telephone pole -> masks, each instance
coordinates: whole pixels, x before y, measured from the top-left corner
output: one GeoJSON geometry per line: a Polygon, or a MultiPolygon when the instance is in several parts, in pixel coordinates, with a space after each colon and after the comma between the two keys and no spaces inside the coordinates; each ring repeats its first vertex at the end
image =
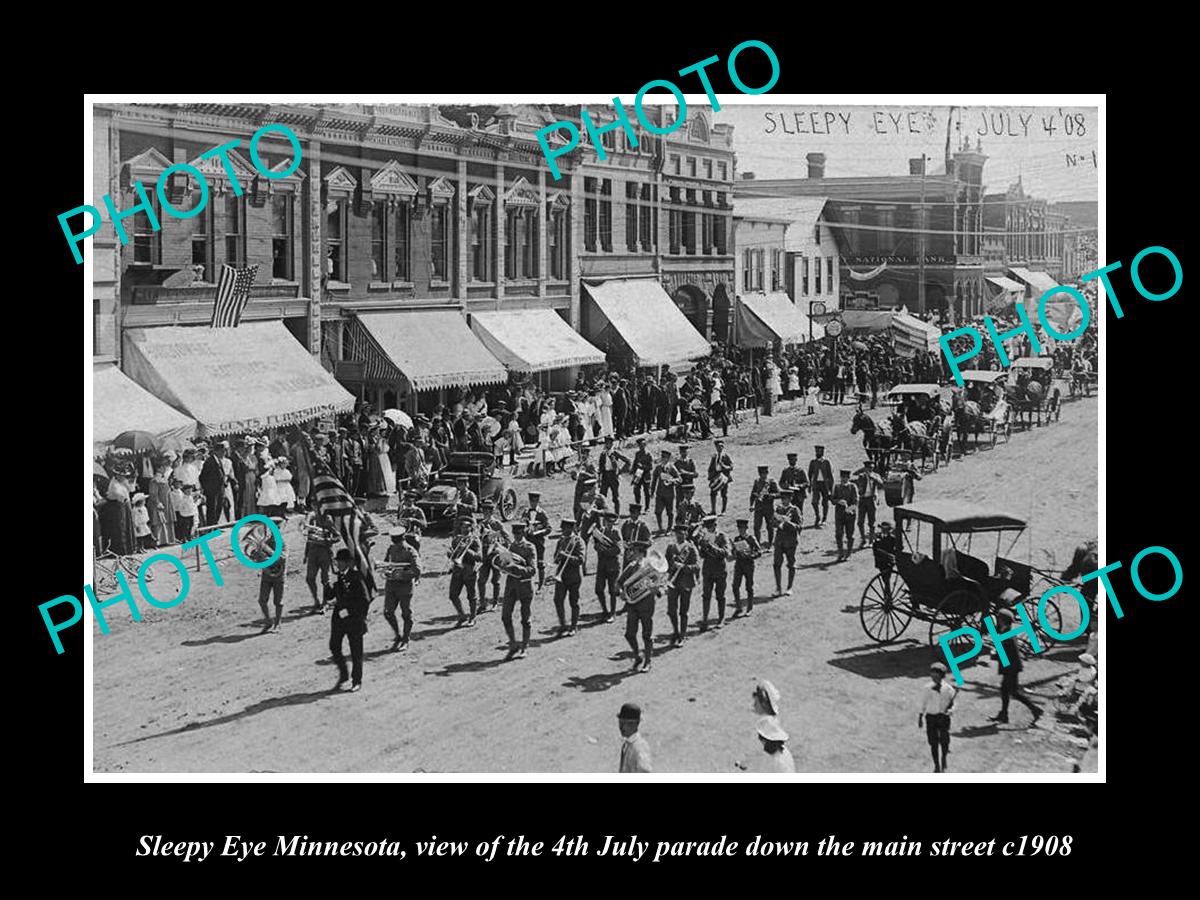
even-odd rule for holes
{"type": "Polygon", "coordinates": [[[926,234],[926,212],[925,201],[927,164],[930,158],[923,152],[921,166],[921,193],[919,211],[919,249],[918,264],[919,268],[918,287],[918,315],[925,315],[926,300],[925,275],[926,234]]]}

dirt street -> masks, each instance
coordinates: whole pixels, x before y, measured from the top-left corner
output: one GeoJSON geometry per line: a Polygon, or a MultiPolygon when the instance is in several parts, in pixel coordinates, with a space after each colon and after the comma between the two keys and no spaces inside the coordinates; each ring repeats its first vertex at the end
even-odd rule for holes
{"type": "MultiPolygon", "coordinates": [[[[794,596],[774,598],[769,556],[758,561],[756,613],[670,649],[664,600],[656,610],[657,652],[652,673],[631,674],[623,622],[603,624],[588,578],[583,593],[584,626],[577,637],[558,640],[550,587],[535,599],[529,657],[504,663],[505,641],[498,611],[484,614],[475,628],[454,630],[444,534],[425,538],[425,566],[440,574],[422,579],[414,600],[414,637],[407,653],[390,653],[391,633],[382,616],[382,593],[371,609],[364,688],[359,694],[330,694],[337,673],[328,656],[329,618],[307,614],[311,602],[300,567],[302,545],[291,542],[282,633],[259,636],[258,576],[229,557],[219,566],[226,585],[216,588],[206,568],[192,575],[192,594],[176,609],[144,611],[144,622],[131,623],[123,606],[110,609],[111,634],[94,634],[94,765],[103,772],[436,772],[614,772],[620,755],[616,714],[623,701],[638,701],[657,772],[731,772],[739,760],[754,768],[760,755],[750,703],[755,676],[771,678],[782,693],[782,717],[800,772],[928,772],[931,766],[924,732],[916,726],[916,705],[931,659],[926,626],[914,621],[899,643],[884,647],[865,637],[857,612],[861,593],[875,572],[869,549],[836,563],[832,522],[816,530],[806,508],[794,596]]],[[[1062,568],[1076,545],[1097,530],[1097,399],[1065,403],[1061,423],[1014,433],[1011,442],[957,460],[916,484],[916,501],[938,498],[992,505],[1029,519],[1032,528],[1009,555],[1051,569],[1048,550],[1062,568]]],[[[999,676],[992,660],[971,668],[953,720],[950,770],[961,772],[1068,771],[1080,751],[1048,715],[1033,729],[1026,708],[1014,703],[1011,724],[998,727],[986,720],[998,709],[999,676]]],[[[731,431],[728,446],[736,465],[729,509],[718,527],[732,535],[735,515],[745,510],[756,464],[769,463],[775,476],[793,449],[806,467],[815,443],[824,443],[835,470],[863,462],[860,440],[849,433],[851,406],[804,415],[802,408],[731,431]]],[[[1082,639],[1028,661],[1021,680],[1049,707],[1047,693],[1082,649],[1082,639]]],[[[570,513],[572,481],[562,476],[514,480],[519,494],[537,486],[553,521],[570,513]]],[[[164,565],[152,587],[169,598],[172,579],[164,565]]],[[[712,446],[703,443],[692,450],[703,472],[712,446]]],[[[631,494],[627,475],[622,478],[622,511],[631,494]]],[[[699,589],[693,599],[693,621],[699,620],[699,589]]],[[[705,478],[697,486],[707,507],[705,478]]]]}

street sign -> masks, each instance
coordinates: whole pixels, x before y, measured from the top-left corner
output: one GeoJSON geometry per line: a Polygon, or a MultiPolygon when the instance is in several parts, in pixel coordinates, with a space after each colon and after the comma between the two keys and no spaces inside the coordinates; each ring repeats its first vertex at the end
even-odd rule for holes
{"type": "Polygon", "coordinates": [[[840,318],[834,318],[824,325],[826,334],[833,337],[837,337],[842,333],[844,325],[840,318]]]}
{"type": "Polygon", "coordinates": [[[816,317],[824,315],[826,312],[826,307],[824,301],[812,301],[810,304],[810,316],[816,317]]]}

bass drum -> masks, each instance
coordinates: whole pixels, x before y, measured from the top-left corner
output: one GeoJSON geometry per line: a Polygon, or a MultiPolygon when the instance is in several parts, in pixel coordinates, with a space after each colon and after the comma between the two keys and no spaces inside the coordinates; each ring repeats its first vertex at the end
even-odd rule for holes
{"type": "Polygon", "coordinates": [[[899,506],[911,503],[914,491],[912,474],[906,472],[891,472],[886,478],[884,488],[884,494],[886,502],[889,507],[899,506]]]}

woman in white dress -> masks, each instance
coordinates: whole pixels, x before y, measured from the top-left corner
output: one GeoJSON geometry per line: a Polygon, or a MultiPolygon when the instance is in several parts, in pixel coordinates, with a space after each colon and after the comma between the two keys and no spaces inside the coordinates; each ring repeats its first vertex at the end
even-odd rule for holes
{"type": "Polygon", "coordinates": [[[773,406],[778,400],[782,394],[782,390],[780,378],[780,371],[774,360],[770,360],[767,364],[767,382],[766,386],[773,406]]]}
{"type": "Polygon", "coordinates": [[[614,435],[612,409],[613,403],[612,394],[607,385],[603,383],[597,396],[600,426],[600,438],[614,435]]]}
{"type": "Polygon", "coordinates": [[[276,461],[276,467],[274,475],[277,490],[278,504],[282,506],[285,513],[292,511],[297,499],[292,483],[292,474],[289,468],[289,460],[285,457],[279,457],[276,461]]]}

